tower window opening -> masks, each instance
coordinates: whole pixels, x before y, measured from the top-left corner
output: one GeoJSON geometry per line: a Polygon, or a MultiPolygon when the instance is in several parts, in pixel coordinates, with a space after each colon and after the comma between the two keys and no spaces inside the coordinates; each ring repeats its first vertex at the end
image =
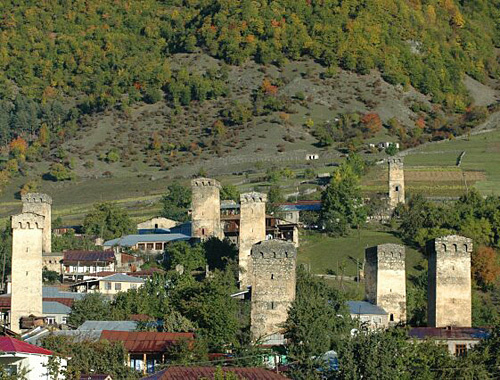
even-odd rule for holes
{"type": "Polygon", "coordinates": [[[393,322],[394,322],[394,314],[391,313],[390,316],[390,321],[393,322]]]}
{"type": "Polygon", "coordinates": [[[274,280],[274,274],[271,274],[271,280],[274,280]]]}
{"type": "Polygon", "coordinates": [[[395,186],[395,191],[398,192],[400,191],[399,186],[395,186]]]}

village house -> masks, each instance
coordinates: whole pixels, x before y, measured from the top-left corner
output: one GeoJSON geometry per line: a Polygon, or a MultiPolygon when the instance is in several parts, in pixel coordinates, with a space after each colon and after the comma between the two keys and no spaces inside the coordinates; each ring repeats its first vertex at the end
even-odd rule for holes
{"type": "Polygon", "coordinates": [[[145,281],[144,279],[132,276],[122,273],[116,273],[108,276],[88,279],[71,285],[72,290],[79,293],[99,293],[107,295],[114,295],[120,292],[125,292],[131,289],[136,289],[143,285],[145,281]]]}
{"type": "Polygon", "coordinates": [[[366,327],[367,329],[372,330],[383,328],[387,328],[389,325],[389,317],[387,312],[379,306],[370,303],[365,301],[346,301],[348,307],[350,315],[353,320],[357,320],[361,323],[362,327],[366,327]]]}
{"type": "Polygon", "coordinates": [[[117,253],[126,250],[132,250],[154,254],[162,253],[168,243],[176,241],[187,241],[191,239],[191,237],[187,235],[176,233],[170,234],[144,234],[128,235],[104,242],[103,247],[106,250],[112,249],[117,253]]]}
{"type": "Polygon", "coordinates": [[[139,234],[150,233],[155,233],[170,232],[170,229],[174,227],[180,223],[173,220],[163,217],[154,217],[152,218],[137,224],[137,229],[139,234]]]}
{"type": "MultiPolygon", "coordinates": [[[[14,338],[5,336],[0,338],[0,364],[5,370],[8,375],[14,376],[22,373],[23,369],[29,372],[25,375],[26,380],[54,379],[48,373],[48,367],[49,359],[53,356],[53,352],[31,344],[18,340],[14,338]]],[[[67,365],[66,359],[56,358],[59,362],[60,366],[57,380],[65,380],[64,372],[67,365]]]]}
{"type": "Polygon", "coordinates": [[[166,355],[169,348],[173,345],[177,344],[182,341],[191,341],[195,338],[193,333],[152,332],[122,331],[113,331],[103,330],[100,339],[112,342],[122,342],[128,353],[128,363],[130,367],[135,369],[144,373],[154,373],[158,365],[166,363],[166,355]]]}
{"type": "Polygon", "coordinates": [[[321,209],[321,201],[298,201],[296,202],[292,202],[282,203],[278,204],[278,211],[280,216],[285,222],[295,224],[300,224],[300,213],[306,211],[319,212],[321,209]]]}
{"type": "Polygon", "coordinates": [[[111,250],[106,250],[104,251],[65,251],[63,254],[62,264],[63,272],[62,271],[63,281],[78,281],[83,280],[94,274],[104,271],[116,271],[116,261],[114,252],[111,250]]]}
{"type": "Polygon", "coordinates": [[[450,327],[414,327],[409,330],[409,337],[419,341],[434,340],[437,344],[446,346],[450,354],[458,357],[466,355],[468,351],[490,335],[489,330],[484,328],[460,327],[450,327]]]}

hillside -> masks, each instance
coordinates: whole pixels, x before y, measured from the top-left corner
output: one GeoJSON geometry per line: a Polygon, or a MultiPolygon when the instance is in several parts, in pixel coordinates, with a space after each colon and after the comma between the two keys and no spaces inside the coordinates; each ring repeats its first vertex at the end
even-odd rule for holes
{"type": "MultiPolygon", "coordinates": [[[[466,133],[482,122],[497,117],[498,64],[495,47],[500,43],[495,19],[498,15],[497,1],[473,1],[464,5],[451,1],[347,1],[203,2],[160,1],[146,0],[131,2],[89,1],[8,4],[1,24],[0,85],[0,169],[0,216],[6,217],[16,209],[19,190],[38,190],[50,193],[55,199],[55,213],[69,221],[78,220],[95,200],[119,200],[138,218],[158,212],[155,202],[173,179],[187,180],[192,174],[207,174],[245,188],[267,189],[266,171],[287,168],[300,175],[307,167],[317,173],[326,172],[348,152],[357,150],[373,163],[387,154],[366,147],[366,142],[399,141],[405,148],[466,133]],[[318,154],[320,160],[306,161],[306,154],[318,154]]],[[[312,192],[316,185],[299,180],[282,178],[286,194],[312,192]]],[[[382,174],[377,169],[364,181],[367,192],[380,191],[382,174]]]]}

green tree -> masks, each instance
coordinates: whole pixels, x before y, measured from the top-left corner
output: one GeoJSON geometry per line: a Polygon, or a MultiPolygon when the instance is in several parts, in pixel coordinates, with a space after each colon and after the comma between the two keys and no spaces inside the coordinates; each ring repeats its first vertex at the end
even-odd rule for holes
{"type": "Polygon", "coordinates": [[[74,301],[68,319],[68,324],[72,326],[77,327],[87,320],[107,320],[110,316],[110,306],[109,301],[105,296],[100,293],[87,293],[82,299],[74,301]]]}
{"type": "Polygon", "coordinates": [[[343,295],[337,290],[329,286],[321,279],[313,276],[300,267],[297,271],[296,297],[291,306],[286,322],[284,323],[285,335],[289,340],[289,358],[297,363],[293,378],[315,378],[316,368],[322,365],[319,357],[331,349],[337,349],[342,337],[348,333],[353,325],[347,309],[343,295]]]}
{"type": "Polygon", "coordinates": [[[96,249],[96,247],[93,240],[86,236],[76,236],[74,230],[71,229],[61,235],[52,235],[52,248],[54,252],[62,252],[65,250],[92,250],[96,249]]]}
{"type": "Polygon", "coordinates": [[[74,173],[68,168],[62,164],[60,163],[53,163],[50,167],[48,174],[50,178],[54,181],[64,181],[68,180],[70,181],[74,179],[75,177],[74,173]]]}
{"type": "Polygon", "coordinates": [[[166,194],[162,197],[161,202],[162,207],[161,216],[172,219],[177,221],[184,222],[188,220],[187,211],[191,205],[191,190],[188,188],[183,186],[176,181],[168,186],[166,194]]]}
{"type": "Polygon", "coordinates": [[[352,227],[358,227],[365,223],[366,215],[366,210],[363,204],[359,184],[359,179],[353,172],[351,166],[344,164],[334,173],[329,185],[322,193],[322,204],[320,220],[325,230],[329,233],[335,236],[343,236],[348,234],[352,227]]]}
{"type": "Polygon", "coordinates": [[[126,211],[117,206],[116,204],[108,202],[94,204],[93,208],[85,217],[83,223],[83,227],[86,234],[102,237],[103,239],[107,240],[122,236],[134,232],[135,228],[134,224],[128,215],[126,211]]]}
{"type": "Polygon", "coordinates": [[[200,243],[193,246],[186,242],[175,242],[168,245],[165,251],[166,264],[168,269],[175,269],[177,265],[181,265],[184,269],[185,273],[189,274],[195,270],[200,269],[204,270],[206,263],[205,252],[203,247],[200,243]]]}
{"type": "Polygon", "coordinates": [[[206,260],[210,270],[218,269],[223,271],[227,266],[228,264],[235,263],[238,257],[238,248],[228,239],[221,240],[215,237],[210,237],[212,238],[207,239],[203,244],[206,260]]]}
{"type": "Polygon", "coordinates": [[[236,186],[231,184],[226,184],[228,185],[223,185],[220,194],[220,199],[223,200],[232,200],[239,203],[240,193],[236,186]]]}

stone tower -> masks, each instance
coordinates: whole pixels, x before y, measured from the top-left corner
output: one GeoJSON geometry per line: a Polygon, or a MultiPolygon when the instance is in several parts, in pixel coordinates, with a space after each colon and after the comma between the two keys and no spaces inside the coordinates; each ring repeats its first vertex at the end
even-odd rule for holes
{"type": "Polygon", "coordinates": [[[389,315],[389,321],[397,323],[406,321],[406,286],[405,263],[405,246],[397,244],[384,244],[365,249],[365,287],[366,297],[369,302],[383,308],[389,315]]]}
{"type": "Polygon", "coordinates": [[[435,239],[429,243],[428,248],[429,257],[428,274],[428,326],[433,327],[444,327],[449,326],[470,327],[472,322],[471,291],[471,262],[472,240],[463,236],[451,235],[435,239]]]}
{"type": "Polygon", "coordinates": [[[51,216],[52,198],[46,194],[36,193],[28,193],[22,196],[22,213],[33,213],[44,216],[43,235],[43,252],[51,253],[51,216]]]}
{"type": "Polygon", "coordinates": [[[11,305],[11,329],[16,332],[20,333],[20,318],[28,315],[42,316],[42,260],[43,238],[45,227],[44,216],[29,212],[25,212],[11,217],[12,234],[12,282],[11,305]]]}
{"type": "Polygon", "coordinates": [[[262,193],[252,192],[246,193],[240,195],[240,215],[239,238],[239,265],[242,270],[239,275],[240,285],[241,289],[246,289],[246,286],[250,285],[251,262],[250,257],[251,250],[253,245],[266,239],[266,207],[267,195],[262,193]]]}
{"type": "Polygon", "coordinates": [[[403,158],[388,158],[388,170],[389,176],[388,180],[389,184],[389,207],[392,209],[396,207],[398,203],[405,203],[405,188],[404,169],[403,158]]]}
{"type": "Polygon", "coordinates": [[[213,236],[223,239],[223,232],[220,219],[220,192],[221,186],[219,182],[214,179],[204,178],[196,178],[191,181],[192,195],[192,236],[204,240],[213,236]]]}
{"type": "Polygon", "coordinates": [[[252,267],[251,278],[251,327],[252,339],[264,343],[284,339],[279,326],[286,321],[289,307],[295,298],[296,276],[296,249],[293,243],[281,240],[267,240],[255,244],[251,250],[252,267]]]}

